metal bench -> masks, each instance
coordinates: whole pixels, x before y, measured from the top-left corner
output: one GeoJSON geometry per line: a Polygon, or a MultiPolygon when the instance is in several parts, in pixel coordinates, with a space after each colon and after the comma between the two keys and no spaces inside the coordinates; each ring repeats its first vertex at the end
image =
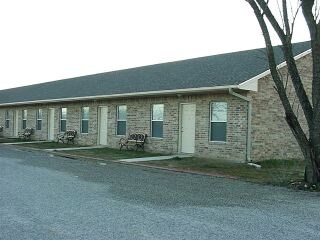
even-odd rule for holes
{"type": "Polygon", "coordinates": [[[147,137],[147,134],[133,133],[135,134],[128,134],[130,135],[126,138],[121,138],[119,142],[120,151],[124,147],[128,150],[134,150],[138,151],[139,149],[143,151],[144,151],[144,145],[146,141],[147,137]]]}
{"type": "Polygon", "coordinates": [[[57,134],[57,141],[59,144],[60,140],[62,143],[68,142],[66,143],[74,143],[72,144],[76,143],[74,141],[76,137],[77,133],[77,131],[72,129],[73,130],[67,130],[66,132],[57,134]]]}
{"type": "Polygon", "coordinates": [[[31,128],[25,128],[23,131],[19,132],[18,133],[18,137],[21,139],[27,140],[31,140],[31,137],[34,132],[35,131],[31,128]]]}

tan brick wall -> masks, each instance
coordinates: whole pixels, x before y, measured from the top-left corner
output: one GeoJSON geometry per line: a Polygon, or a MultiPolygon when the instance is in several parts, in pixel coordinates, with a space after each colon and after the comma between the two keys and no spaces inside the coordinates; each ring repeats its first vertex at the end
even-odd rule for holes
{"type": "MultiPolygon", "coordinates": [[[[163,139],[153,138],[149,137],[146,147],[147,151],[161,152],[171,154],[179,153],[179,137],[180,103],[192,103],[196,104],[196,119],[195,154],[204,157],[241,162],[245,161],[246,149],[247,115],[247,103],[226,93],[222,94],[207,94],[188,96],[180,96],[152,97],[108,100],[98,100],[87,102],[78,102],[27,106],[11,107],[11,111],[19,110],[19,129],[21,129],[21,109],[28,109],[28,127],[36,128],[36,109],[43,108],[43,122],[42,131],[37,131],[33,138],[36,139],[46,139],[48,130],[47,128],[48,108],[55,108],[55,134],[58,134],[60,128],[59,115],[61,107],[68,107],[67,120],[67,129],[75,129],[79,132],[76,142],[82,144],[97,144],[98,132],[98,106],[108,106],[108,145],[117,149],[121,136],[116,136],[116,109],[117,105],[127,105],[127,133],[140,132],[151,135],[151,109],[153,104],[164,103],[164,135],[163,139]],[[214,101],[224,101],[228,102],[227,143],[217,143],[209,141],[210,127],[210,103],[214,101]],[[89,134],[80,134],[81,118],[81,106],[90,106],[89,134]]],[[[4,125],[4,113],[6,108],[0,108],[0,120],[4,125]]],[[[13,129],[10,131],[5,131],[6,136],[13,136],[13,129]]],[[[13,120],[11,124],[13,127],[13,120]]]]}
{"type": "MultiPolygon", "coordinates": [[[[258,160],[271,159],[282,159],[301,158],[302,155],[298,145],[292,134],[290,129],[287,124],[283,107],[276,91],[274,88],[274,83],[270,75],[259,80],[259,88],[257,93],[249,93],[253,100],[252,139],[252,159],[256,161],[258,160]]],[[[311,92],[311,68],[312,64],[311,53],[297,61],[297,65],[305,87],[309,95],[311,92]]],[[[296,97],[294,89],[289,78],[287,90],[291,103],[295,102],[293,106],[296,112],[299,112],[299,117],[303,123],[303,127],[305,128],[305,122],[301,108],[296,97]]],[[[283,67],[280,72],[285,82],[287,74],[287,68],[283,67]]]]}

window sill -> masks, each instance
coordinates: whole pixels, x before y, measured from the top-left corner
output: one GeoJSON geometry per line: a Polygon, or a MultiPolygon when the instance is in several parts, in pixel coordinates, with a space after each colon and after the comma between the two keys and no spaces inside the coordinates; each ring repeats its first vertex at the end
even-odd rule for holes
{"type": "Polygon", "coordinates": [[[157,140],[163,140],[165,138],[161,137],[150,137],[150,139],[157,140]]]}
{"type": "Polygon", "coordinates": [[[209,141],[209,143],[216,144],[227,144],[227,141],[209,141]]]}

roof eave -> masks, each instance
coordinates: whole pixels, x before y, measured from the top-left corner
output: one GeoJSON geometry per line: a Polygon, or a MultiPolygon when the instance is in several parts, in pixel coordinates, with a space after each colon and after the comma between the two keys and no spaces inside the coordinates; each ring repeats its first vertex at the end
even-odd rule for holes
{"type": "Polygon", "coordinates": [[[171,90],[151,91],[145,92],[125,93],[121,94],[101,95],[92,96],[78,97],[67,98],[51,99],[42,100],[26,101],[19,102],[5,103],[0,104],[1,107],[5,106],[28,105],[37,104],[56,103],[61,102],[84,101],[98,100],[107,99],[121,98],[138,97],[159,96],[168,95],[178,95],[183,94],[212,92],[221,91],[228,91],[229,88],[236,89],[243,89],[236,85],[228,85],[226,86],[203,87],[197,88],[177,89],[171,90]]]}

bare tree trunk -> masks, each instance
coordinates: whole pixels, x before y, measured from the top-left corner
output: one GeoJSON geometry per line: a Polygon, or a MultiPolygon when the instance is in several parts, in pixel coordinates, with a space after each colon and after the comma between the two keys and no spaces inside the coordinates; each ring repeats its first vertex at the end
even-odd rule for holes
{"type": "Polygon", "coordinates": [[[317,159],[320,155],[315,154],[316,151],[313,144],[305,138],[299,134],[300,133],[296,131],[296,124],[294,123],[295,119],[290,117],[291,116],[286,116],[286,120],[294,136],[297,141],[302,152],[305,160],[306,165],[305,166],[305,172],[304,179],[306,182],[314,184],[320,182],[320,175],[319,166],[317,163],[317,159]]]}
{"type": "Polygon", "coordinates": [[[316,23],[312,10],[314,0],[301,0],[303,12],[309,28],[311,37],[311,42],[313,65],[312,94],[312,105],[304,88],[293,56],[291,40],[292,36],[292,30],[289,25],[286,0],[282,0],[283,6],[283,13],[285,29],[281,28],[268,6],[268,1],[264,0],[246,0],[252,8],[258,21],[264,37],[271,74],[286,115],[286,120],[303,154],[306,163],[305,170],[305,181],[314,184],[320,182],[320,25],[316,23]],[[309,138],[308,138],[291,106],[286,90],[277,70],[276,62],[268,27],[265,21],[264,16],[268,19],[271,25],[278,35],[282,42],[283,48],[283,52],[294,88],[302,108],[304,115],[306,119],[309,132],[309,138]]]}

